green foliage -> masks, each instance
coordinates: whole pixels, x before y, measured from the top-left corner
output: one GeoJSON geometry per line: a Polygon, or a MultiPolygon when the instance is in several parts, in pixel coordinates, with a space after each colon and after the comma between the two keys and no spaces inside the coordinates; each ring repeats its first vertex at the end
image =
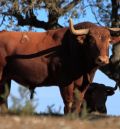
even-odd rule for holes
{"type": "Polygon", "coordinates": [[[47,114],[52,115],[56,114],[59,115],[61,110],[61,106],[58,110],[54,109],[55,104],[54,106],[54,104],[50,106],[47,106],[47,114]]]}
{"type": "Polygon", "coordinates": [[[86,119],[88,115],[88,113],[87,104],[85,100],[83,103],[83,105],[80,116],[81,116],[82,119],[86,119]]]}
{"type": "Polygon", "coordinates": [[[27,115],[31,115],[35,114],[35,111],[36,105],[33,105],[33,102],[32,102],[28,100],[28,102],[27,100],[24,106],[23,105],[21,112],[23,113],[21,114],[27,115]]]}
{"type": "Polygon", "coordinates": [[[23,87],[19,87],[19,89],[20,97],[18,97],[11,95],[12,102],[12,106],[10,107],[10,111],[14,113],[25,115],[33,115],[35,112],[36,106],[37,108],[37,103],[35,99],[30,100],[29,95],[30,97],[29,93],[28,89],[27,89],[23,87]]]}
{"type": "Polygon", "coordinates": [[[71,12],[69,15],[70,18],[70,15],[74,15],[76,17],[78,16],[78,12],[76,11],[78,7],[75,6],[78,5],[81,0],[70,0],[72,1],[66,0],[29,0],[8,0],[9,1],[2,0],[2,2],[0,2],[0,10],[1,18],[3,18],[0,23],[4,26],[2,27],[6,27],[5,29],[11,28],[13,30],[18,29],[22,29],[18,26],[25,26],[25,25],[37,27],[42,27],[45,29],[53,28],[58,26],[60,27],[59,23],[58,25],[58,20],[60,16],[68,15],[69,14],[66,13],[71,12]],[[48,17],[48,21],[46,22],[44,22],[44,19],[40,19],[39,16],[40,12],[41,14],[41,8],[43,11],[43,9],[45,10],[48,17]],[[75,8],[74,9],[74,10],[71,9],[75,8]]]}
{"type": "Polygon", "coordinates": [[[119,10],[116,8],[118,8],[120,4],[119,0],[114,0],[117,2],[112,3],[112,1],[108,0],[88,0],[86,3],[86,0],[6,0],[1,0],[0,3],[0,15],[2,19],[1,18],[0,24],[6,29],[19,30],[23,29],[21,27],[26,25],[32,27],[43,28],[47,30],[48,29],[60,27],[62,26],[58,23],[58,21],[61,16],[67,21],[64,21],[65,23],[68,22],[69,17],[77,18],[86,17],[87,14],[88,16],[90,12],[93,14],[94,18],[98,24],[102,25],[111,26],[114,21],[116,21],[116,25],[119,27],[120,26],[119,21],[119,10]],[[44,9],[47,15],[47,21],[43,21],[46,19],[41,19],[40,14],[40,12],[41,14],[43,9],[44,9]]]}

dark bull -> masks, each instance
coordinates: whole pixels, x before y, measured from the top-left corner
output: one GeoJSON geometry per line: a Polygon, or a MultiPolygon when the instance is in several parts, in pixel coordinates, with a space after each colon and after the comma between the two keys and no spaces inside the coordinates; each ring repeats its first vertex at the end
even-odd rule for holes
{"type": "Polygon", "coordinates": [[[107,113],[106,103],[107,99],[108,96],[112,96],[115,92],[116,89],[117,91],[117,87],[118,87],[116,83],[115,87],[106,86],[103,84],[96,83],[92,83],[88,89],[85,94],[85,100],[87,105],[87,109],[89,113],[93,112],[106,113],[107,113]]]}

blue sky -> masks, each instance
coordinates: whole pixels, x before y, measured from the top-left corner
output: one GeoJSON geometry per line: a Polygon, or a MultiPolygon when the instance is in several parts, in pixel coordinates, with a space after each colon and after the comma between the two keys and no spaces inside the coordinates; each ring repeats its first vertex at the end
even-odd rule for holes
{"type": "MultiPolygon", "coordinates": [[[[35,97],[36,98],[38,99],[38,103],[39,103],[36,110],[38,111],[36,112],[42,112],[47,111],[47,106],[52,106],[54,104],[53,108],[52,109],[57,112],[58,111],[60,110],[62,114],[63,112],[63,107],[64,107],[62,99],[60,95],[60,94],[59,90],[57,86],[53,86],[51,87],[46,87],[48,88],[43,87],[39,88],[36,88],[36,92],[35,97]]],[[[120,115],[120,104],[119,100],[120,96],[120,92],[118,88],[113,96],[108,97],[106,105],[107,107],[108,114],[113,115],[120,115]]],[[[113,87],[115,86],[115,82],[114,81],[110,79],[98,70],[96,73],[94,80],[95,82],[102,83],[109,86],[113,87]]],[[[79,22],[86,21],[90,21],[95,22],[95,19],[91,12],[89,8],[88,7],[87,14],[84,18],[80,17],[79,19],[75,19],[74,22],[75,24],[79,22]]],[[[19,85],[13,81],[12,84],[11,94],[15,96],[19,96],[17,95],[19,94],[17,90],[19,85]]],[[[38,19],[44,19],[42,20],[47,21],[47,12],[44,10],[42,10],[40,11],[43,12],[38,14],[38,19]]],[[[64,26],[68,26],[68,25],[67,21],[65,24],[66,19],[65,21],[64,17],[62,17],[59,19],[59,23],[64,26]]],[[[9,96],[9,108],[11,105],[11,100],[9,96]]],[[[37,31],[43,31],[43,29],[37,29],[37,31]]],[[[27,27],[23,27],[23,30],[27,29],[25,28],[27,27]]]]}

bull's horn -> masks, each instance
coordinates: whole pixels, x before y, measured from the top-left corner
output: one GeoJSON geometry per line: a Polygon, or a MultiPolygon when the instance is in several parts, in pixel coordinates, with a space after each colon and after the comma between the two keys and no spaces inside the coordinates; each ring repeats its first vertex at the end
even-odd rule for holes
{"type": "Polygon", "coordinates": [[[109,91],[110,90],[114,91],[117,90],[118,86],[118,83],[115,83],[117,84],[113,87],[111,87],[109,86],[105,88],[109,91]]]}
{"type": "Polygon", "coordinates": [[[118,82],[117,81],[115,87],[112,88],[115,90],[117,90],[118,86],[118,82]]]}
{"type": "Polygon", "coordinates": [[[114,31],[120,31],[120,28],[108,28],[109,30],[114,31]]]}
{"type": "Polygon", "coordinates": [[[75,30],[74,28],[72,19],[70,18],[69,22],[69,26],[71,31],[74,35],[79,35],[88,34],[89,30],[90,29],[85,29],[75,30]]]}

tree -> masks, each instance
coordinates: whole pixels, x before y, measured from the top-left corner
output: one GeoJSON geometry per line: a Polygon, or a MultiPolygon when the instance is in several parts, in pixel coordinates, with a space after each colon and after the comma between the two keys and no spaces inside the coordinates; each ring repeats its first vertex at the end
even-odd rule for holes
{"type": "Polygon", "coordinates": [[[17,20],[17,24],[15,25],[23,26],[27,25],[29,26],[40,27],[46,29],[46,30],[49,29],[56,27],[61,27],[58,23],[58,18],[68,12],[78,4],[82,0],[76,0],[69,2],[69,0],[34,0],[7,0],[9,1],[2,0],[2,2],[0,4],[1,8],[0,11],[3,18],[1,24],[3,24],[6,19],[5,19],[6,17],[8,21],[9,19],[9,25],[11,25],[11,23],[15,23],[16,19],[17,20]],[[37,18],[39,14],[37,13],[41,13],[41,9],[44,9],[46,12],[48,16],[48,18],[47,22],[39,20],[37,18]]]}
{"type": "MultiPolygon", "coordinates": [[[[21,30],[22,25],[23,26],[29,26],[28,30],[32,28],[30,27],[42,28],[46,30],[54,28],[58,28],[63,26],[59,23],[59,17],[63,17],[67,19],[71,16],[74,18],[80,18],[81,16],[85,17],[87,13],[88,8],[90,9],[93,14],[97,24],[103,25],[111,27],[119,27],[120,29],[120,0],[48,0],[6,0],[1,0],[0,5],[0,14],[2,18],[1,19],[1,23],[2,28],[9,27],[9,29],[11,28],[15,30],[21,30]],[[40,14],[43,10],[46,12],[47,20],[41,19],[39,16],[40,14]]],[[[120,83],[120,72],[120,58],[119,60],[120,55],[116,53],[119,49],[119,45],[115,45],[112,50],[113,52],[113,56],[111,56],[110,61],[111,59],[110,64],[100,69],[102,70],[102,71],[117,82],[120,83]],[[116,57],[118,57],[117,60],[116,59],[115,61],[116,57]]],[[[120,35],[120,33],[117,34],[120,35]]]]}
{"type": "Polygon", "coordinates": [[[89,1],[83,0],[39,0],[10,0],[4,1],[6,0],[1,0],[0,5],[0,14],[2,15],[2,19],[1,26],[5,21],[7,18],[9,25],[13,25],[26,26],[24,25],[32,26],[40,28],[49,29],[56,27],[61,27],[61,26],[58,22],[59,17],[67,15],[68,16],[72,15],[73,16],[77,17],[81,15],[85,16],[85,13],[88,7],[90,7],[92,12],[94,15],[97,22],[98,23],[102,22],[106,24],[104,25],[115,26],[120,26],[119,22],[120,20],[119,11],[120,1],[118,0],[87,0],[89,1]],[[41,9],[47,10],[46,11],[48,18],[47,22],[43,21],[40,20],[42,19],[38,19],[38,16],[40,12],[41,14],[41,9]],[[14,22],[18,21],[17,22],[17,23],[14,22]]]}

